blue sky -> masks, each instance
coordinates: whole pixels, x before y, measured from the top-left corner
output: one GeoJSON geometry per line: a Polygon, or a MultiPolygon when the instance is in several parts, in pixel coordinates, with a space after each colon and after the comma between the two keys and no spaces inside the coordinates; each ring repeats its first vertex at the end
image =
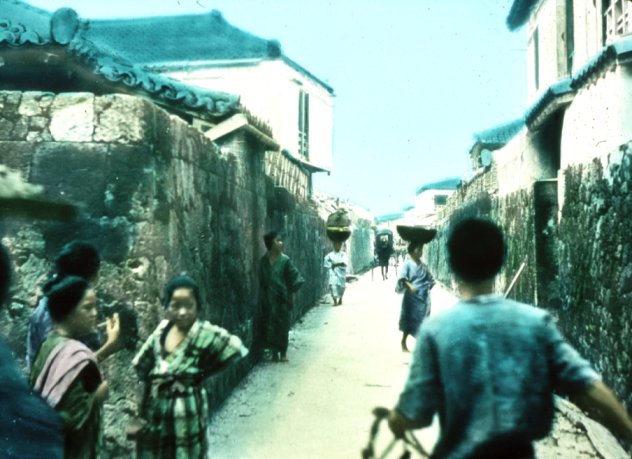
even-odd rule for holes
{"type": "Polygon", "coordinates": [[[51,10],[64,6],[72,7],[83,17],[123,17],[201,13],[217,8],[231,24],[264,38],[279,40],[286,55],[332,86],[335,90],[334,169],[330,175],[314,174],[315,189],[360,204],[378,215],[400,211],[412,202],[417,188],[424,184],[455,176],[467,177],[470,171],[468,152],[474,133],[522,116],[526,108],[526,41],[524,30],[509,32],[505,25],[505,19],[513,0],[232,0],[31,0],[30,4],[51,10]]]}

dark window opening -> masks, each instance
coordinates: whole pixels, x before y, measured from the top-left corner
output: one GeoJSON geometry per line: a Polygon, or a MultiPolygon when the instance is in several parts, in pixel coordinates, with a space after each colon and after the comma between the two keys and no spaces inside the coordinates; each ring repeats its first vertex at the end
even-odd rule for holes
{"type": "Polygon", "coordinates": [[[298,151],[299,155],[305,158],[309,158],[309,94],[300,89],[299,94],[298,137],[298,151]]]}

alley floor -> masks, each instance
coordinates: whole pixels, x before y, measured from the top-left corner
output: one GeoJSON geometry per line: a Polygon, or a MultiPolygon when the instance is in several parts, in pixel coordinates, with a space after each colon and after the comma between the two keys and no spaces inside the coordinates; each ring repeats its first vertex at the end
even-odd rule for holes
{"type": "MultiPolygon", "coordinates": [[[[378,270],[364,274],[355,282],[349,284],[342,306],[333,307],[330,303],[322,303],[309,312],[290,332],[289,363],[264,362],[255,367],[213,416],[210,423],[210,457],[222,459],[337,459],[358,458],[369,437],[369,431],[373,418],[371,411],[376,406],[393,407],[406,379],[410,355],[401,351],[398,324],[401,297],[394,292],[396,270],[392,266],[390,278],[383,282],[378,270]]],[[[564,416],[558,416],[557,429],[548,441],[538,446],[539,457],[575,458],[599,457],[586,433],[586,429],[564,416]]],[[[432,291],[431,297],[433,314],[455,303],[453,295],[438,284],[432,291]]],[[[432,447],[438,432],[436,421],[433,426],[416,432],[416,436],[428,450],[432,447]]],[[[393,438],[383,422],[378,435],[377,453],[393,438]]],[[[388,457],[399,457],[400,450],[396,450],[388,457]]],[[[411,338],[408,346],[412,349],[415,341],[411,338]]]]}

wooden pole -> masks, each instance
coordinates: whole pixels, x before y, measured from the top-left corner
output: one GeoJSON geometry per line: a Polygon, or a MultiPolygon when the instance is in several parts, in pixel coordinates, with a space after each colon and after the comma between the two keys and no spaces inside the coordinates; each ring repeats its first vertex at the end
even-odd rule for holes
{"type": "Polygon", "coordinates": [[[517,272],[513,278],[504,295],[505,298],[507,298],[509,294],[515,285],[519,277],[523,271],[526,266],[526,262],[523,262],[520,266],[517,272]]]}

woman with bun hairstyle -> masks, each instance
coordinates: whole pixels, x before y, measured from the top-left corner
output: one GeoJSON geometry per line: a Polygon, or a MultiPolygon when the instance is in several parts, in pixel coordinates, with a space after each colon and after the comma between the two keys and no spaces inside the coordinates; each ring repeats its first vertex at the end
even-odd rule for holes
{"type": "MultiPolygon", "coordinates": [[[[64,457],[68,459],[90,459],[97,458],[101,442],[101,408],[108,391],[108,386],[99,369],[95,353],[76,338],[91,332],[96,325],[97,312],[95,291],[85,279],[75,276],[68,276],[51,288],[48,294],[48,308],[53,324],[52,329],[40,347],[33,364],[30,380],[31,385],[61,417],[63,423],[65,451],[64,457]]],[[[107,320],[106,330],[107,336],[106,345],[116,348],[119,338],[119,322],[117,314],[107,320]]]]}

